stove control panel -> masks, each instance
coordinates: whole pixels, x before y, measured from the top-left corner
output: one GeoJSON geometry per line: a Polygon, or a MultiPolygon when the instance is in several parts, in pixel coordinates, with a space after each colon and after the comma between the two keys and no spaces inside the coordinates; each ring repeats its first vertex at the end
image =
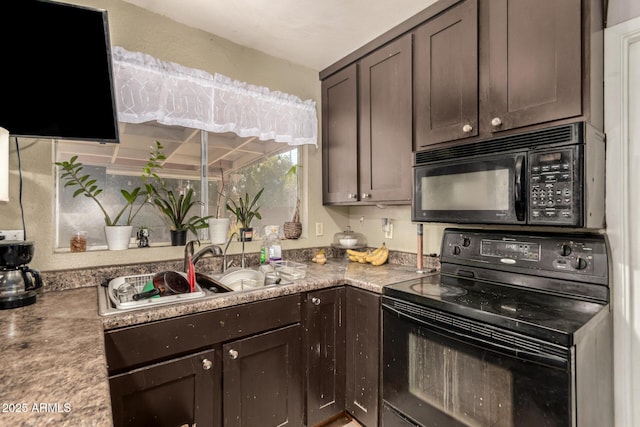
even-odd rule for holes
{"type": "Polygon", "coordinates": [[[467,266],[537,275],[541,274],[553,277],[560,277],[571,280],[591,280],[590,275],[598,282],[605,282],[608,272],[607,250],[604,236],[595,234],[591,235],[585,234],[538,233],[532,232],[521,233],[504,231],[451,229],[446,229],[444,234],[441,260],[442,264],[451,263],[457,265],[457,269],[467,266]]]}

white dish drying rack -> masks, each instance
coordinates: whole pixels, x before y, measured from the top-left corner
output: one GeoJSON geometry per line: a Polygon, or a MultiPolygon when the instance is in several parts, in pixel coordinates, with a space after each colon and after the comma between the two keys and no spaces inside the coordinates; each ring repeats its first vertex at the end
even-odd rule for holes
{"type": "MultiPolygon", "coordinates": [[[[133,285],[138,293],[143,292],[143,289],[148,282],[153,280],[154,274],[144,274],[142,275],[121,276],[111,280],[108,285],[107,293],[112,304],[118,309],[122,309],[141,308],[189,300],[199,298],[206,295],[197,282],[195,283],[195,292],[162,296],[157,298],[148,298],[136,301],[120,302],[117,296],[117,289],[124,284],[129,283],[133,285]]],[[[186,278],[186,273],[178,272],[182,275],[186,278]]]]}

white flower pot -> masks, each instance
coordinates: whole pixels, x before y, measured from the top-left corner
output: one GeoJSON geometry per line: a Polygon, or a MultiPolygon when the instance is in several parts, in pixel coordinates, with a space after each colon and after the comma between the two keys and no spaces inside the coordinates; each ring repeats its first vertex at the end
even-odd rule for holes
{"type": "Polygon", "coordinates": [[[212,244],[226,244],[230,223],[230,218],[210,218],[208,221],[209,227],[209,235],[212,244]]]}
{"type": "Polygon", "coordinates": [[[105,233],[107,244],[109,250],[123,250],[128,249],[132,234],[132,226],[105,226],[105,233]]]}

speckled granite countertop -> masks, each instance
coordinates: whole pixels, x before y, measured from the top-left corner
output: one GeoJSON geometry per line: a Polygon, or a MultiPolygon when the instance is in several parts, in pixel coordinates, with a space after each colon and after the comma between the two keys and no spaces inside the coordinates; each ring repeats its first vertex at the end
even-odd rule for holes
{"type": "Polygon", "coordinates": [[[328,263],[322,266],[308,262],[307,276],[288,285],[280,285],[188,302],[122,313],[106,317],[98,316],[98,290],[94,287],[47,292],[39,296],[36,304],[18,309],[0,311],[0,383],[0,425],[23,426],[112,426],[108,377],[104,352],[103,330],[111,329],[200,312],[311,290],[346,284],[379,293],[385,285],[422,276],[411,266],[392,264],[377,267],[347,262],[341,259],[331,258],[328,263]]]}

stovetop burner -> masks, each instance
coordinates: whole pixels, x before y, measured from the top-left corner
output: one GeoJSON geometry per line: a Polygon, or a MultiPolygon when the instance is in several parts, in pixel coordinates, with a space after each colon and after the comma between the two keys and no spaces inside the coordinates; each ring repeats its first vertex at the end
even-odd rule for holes
{"type": "Polygon", "coordinates": [[[419,283],[415,283],[410,286],[415,293],[431,297],[449,297],[463,295],[467,293],[466,290],[456,286],[450,286],[445,284],[439,283],[425,283],[421,281],[419,283]]]}

